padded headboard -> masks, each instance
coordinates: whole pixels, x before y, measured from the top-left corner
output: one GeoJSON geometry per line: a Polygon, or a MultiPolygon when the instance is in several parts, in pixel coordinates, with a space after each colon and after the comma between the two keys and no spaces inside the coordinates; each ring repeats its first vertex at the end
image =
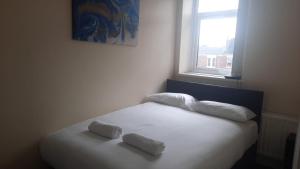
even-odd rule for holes
{"type": "Polygon", "coordinates": [[[174,80],[167,80],[167,92],[182,93],[188,94],[193,96],[199,100],[206,100],[215,101],[233,104],[243,106],[248,108],[254,112],[258,116],[253,120],[257,121],[258,125],[260,125],[261,115],[263,103],[263,97],[264,93],[260,91],[247,90],[243,89],[230,88],[226,87],[218,86],[203,84],[187,82],[174,80]]]}

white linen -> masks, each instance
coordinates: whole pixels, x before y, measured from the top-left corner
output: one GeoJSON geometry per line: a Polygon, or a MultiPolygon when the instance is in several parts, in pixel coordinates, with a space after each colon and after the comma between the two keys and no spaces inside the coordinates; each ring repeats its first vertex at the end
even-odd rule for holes
{"type": "Polygon", "coordinates": [[[130,133],[123,136],[123,142],[136,148],[146,152],[150,154],[155,156],[159,155],[164,151],[165,147],[164,143],[156,140],[150,139],[152,138],[147,138],[143,136],[134,133],[130,133]]]}
{"type": "Polygon", "coordinates": [[[197,101],[199,102],[195,102],[190,105],[190,110],[205,114],[223,118],[240,122],[244,122],[252,119],[256,116],[254,112],[245,107],[231,104],[218,102],[212,101],[197,101]]]}
{"type": "Polygon", "coordinates": [[[196,99],[192,96],[187,94],[179,93],[156,93],[158,94],[153,94],[144,98],[143,102],[154,102],[164,104],[171,106],[178,107],[186,109],[188,109],[189,105],[190,105],[196,101],[196,99]]]}
{"type": "Polygon", "coordinates": [[[106,138],[114,139],[119,138],[122,133],[122,128],[119,127],[114,125],[106,124],[102,123],[98,121],[93,121],[88,127],[89,131],[95,134],[97,134],[101,136],[108,137],[106,138]]]}
{"type": "Polygon", "coordinates": [[[173,107],[150,102],[124,109],[88,120],[84,122],[65,128],[51,135],[44,140],[41,145],[41,152],[43,159],[57,169],[229,169],[241,158],[243,154],[257,139],[257,126],[255,122],[251,121],[241,123],[209,116],[173,107]],[[156,140],[160,140],[165,143],[166,148],[160,157],[154,157],[143,152],[135,149],[123,143],[121,139],[110,140],[90,133],[87,128],[91,121],[96,120],[116,124],[122,128],[124,133],[136,133],[156,140]]]}

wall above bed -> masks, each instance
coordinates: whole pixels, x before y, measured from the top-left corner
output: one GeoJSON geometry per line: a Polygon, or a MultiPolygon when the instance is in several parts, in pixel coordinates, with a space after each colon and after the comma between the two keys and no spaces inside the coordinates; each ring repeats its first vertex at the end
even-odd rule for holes
{"type": "Polygon", "coordinates": [[[3,23],[0,28],[1,39],[0,44],[0,73],[1,81],[0,86],[1,100],[0,129],[1,133],[0,146],[0,168],[14,169],[19,168],[41,168],[37,147],[39,140],[48,133],[77,122],[130,105],[138,103],[145,95],[162,90],[164,81],[173,74],[174,45],[176,14],[176,0],[140,0],[140,21],[138,45],[134,47],[108,45],[75,41],[71,37],[71,0],[39,1],[28,1],[10,0],[1,2],[0,18],[3,23]]]}

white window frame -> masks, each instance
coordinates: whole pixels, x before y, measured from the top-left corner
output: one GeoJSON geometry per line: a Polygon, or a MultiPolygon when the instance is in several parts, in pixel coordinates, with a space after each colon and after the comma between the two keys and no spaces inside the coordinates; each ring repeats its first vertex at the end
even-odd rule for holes
{"type": "MultiPolygon", "coordinates": [[[[192,49],[193,55],[193,72],[196,73],[210,74],[214,75],[227,76],[231,76],[234,64],[233,65],[234,61],[232,61],[232,66],[231,71],[220,69],[209,67],[211,68],[199,68],[197,67],[198,57],[200,28],[200,20],[203,19],[211,18],[232,17],[237,17],[237,23],[236,27],[235,42],[234,41],[235,46],[233,54],[233,59],[235,59],[236,55],[236,47],[237,39],[238,33],[237,35],[238,30],[239,26],[238,28],[239,21],[238,23],[239,18],[238,13],[240,9],[240,3],[237,10],[228,10],[217,12],[208,12],[198,13],[199,1],[200,0],[194,0],[193,17],[193,45],[192,49]]],[[[239,0],[239,4],[241,0],[239,0]]]]}

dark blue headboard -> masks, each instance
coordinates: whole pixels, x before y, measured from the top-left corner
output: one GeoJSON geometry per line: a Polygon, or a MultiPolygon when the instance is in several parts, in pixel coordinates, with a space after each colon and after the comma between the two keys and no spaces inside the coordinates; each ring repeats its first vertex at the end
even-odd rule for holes
{"type": "Polygon", "coordinates": [[[193,96],[199,100],[206,100],[215,101],[233,104],[243,106],[248,108],[258,115],[257,116],[255,120],[260,125],[261,114],[262,110],[263,102],[263,97],[264,93],[260,91],[247,90],[243,89],[230,88],[226,87],[195,83],[181,81],[173,80],[167,80],[167,92],[182,93],[188,94],[193,96]]]}

